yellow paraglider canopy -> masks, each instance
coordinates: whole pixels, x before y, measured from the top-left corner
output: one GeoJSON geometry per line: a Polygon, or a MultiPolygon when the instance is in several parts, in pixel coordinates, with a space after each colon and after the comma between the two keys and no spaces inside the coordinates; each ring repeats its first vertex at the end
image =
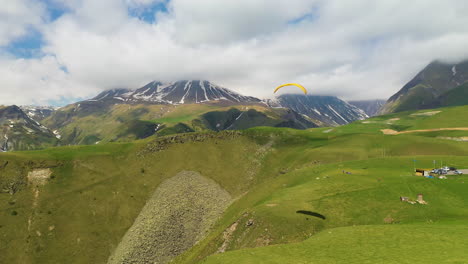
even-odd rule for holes
{"type": "Polygon", "coordinates": [[[275,94],[279,89],[283,88],[281,87],[290,86],[295,86],[301,89],[304,93],[304,94],[308,94],[307,93],[306,87],[305,89],[302,85],[295,83],[287,83],[289,84],[284,84],[277,87],[274,91],[275,94]]]}

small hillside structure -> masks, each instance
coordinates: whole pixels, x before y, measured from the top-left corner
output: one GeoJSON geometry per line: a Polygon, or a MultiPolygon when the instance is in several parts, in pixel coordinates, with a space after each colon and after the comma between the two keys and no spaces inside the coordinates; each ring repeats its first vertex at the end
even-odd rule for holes
{"type": "Polygon", "coordinates": [[[416,169],[415,172],[416,176],[430,176],[431,170],[433,169],[416,169]]]}
{"type": "Polygon", "coordinates": [[[423,194],[418,194],[417,197],[417,202],[420,204],[427,204],[427,203],[423,198],[423,194]]]}

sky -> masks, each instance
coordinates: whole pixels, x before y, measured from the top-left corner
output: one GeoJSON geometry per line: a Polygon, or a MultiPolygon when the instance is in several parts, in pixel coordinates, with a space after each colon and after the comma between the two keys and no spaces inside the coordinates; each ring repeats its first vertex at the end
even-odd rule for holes
{"type": "Polygon", "coordinates": [[[346,100],[367,99],[386,99],[397,91],[426,65],[436,59],[456,63],[468,57],[468,6],[464,0],[381,0],[116,0],[5,0],[0,6],[0,104],[64,105],[76,101],[93,97],[103,90],[115,88],[138,88],[153,80],[168,82],[189,79],[204,79],[246,95],[271,99],[273,88],[284,83],[297,82],[309,89],[311,95],[334,95],[346,100]]]}

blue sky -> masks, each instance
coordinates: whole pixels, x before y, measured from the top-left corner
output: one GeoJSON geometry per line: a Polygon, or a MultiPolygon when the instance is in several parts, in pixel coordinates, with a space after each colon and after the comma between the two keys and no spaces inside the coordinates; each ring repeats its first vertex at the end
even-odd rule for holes
{"type": "Polygon", "coordinates": [[[67,10],[64,6],[56,3],[52,0],[40,0],[38,1],[43,2],[47,9],[47,11],[51,21],[53,21],[55,20],[66,12],[67,10]]]}
{"type": "Polygon", "coordinates": [[[29,29],[27,34],[13,41],[3,49],[8,53],[18,58],[30,58],[35,57],[42,56],[41,49],[44,43],[42,35],[37,29],[29,29]]]}
{"type": "Polygon", "coordinates": [[[143,8],[128,8],[128,12],[129,16],[135,17],[146,22],[151,24],[156,22],[155,14],[158,12],[163,12],[167,13],[168,12],[167,8],[167,4],[164,2],[159,2],[143,8]]]}

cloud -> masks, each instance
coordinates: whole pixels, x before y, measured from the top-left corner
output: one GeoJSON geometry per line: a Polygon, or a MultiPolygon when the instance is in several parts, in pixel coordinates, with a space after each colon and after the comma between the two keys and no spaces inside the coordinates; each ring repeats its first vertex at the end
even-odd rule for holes
{"type": "Polygon", "coordinates": [[[39,2],[31,0],[16,0],[14,1],[5,1],[0,6],[0,47],[8,45],[11,42],[27,34],[30,29],[41,25],[45,15],[45,7],[39,2]]]}
{"type": "Polygon", "coordinates": [[[44,105],[53,100],[60,100],[64,98],[71,98],[84,97],[92,93],[98,87],[88,86],[82,86],[73,81],[70,77],[62,68],[63,66],[52,56],[47,56],[37,59],[26,59],[0,58],[0,76],[2,76],[2,87],[13,87],[16,89],[2,89],[2,99],[1,103],[6,105],[15,104],[19,105],[32,104],[44,105]]]}
{"type": "Polygon", "coordinates": [[[178,42],[179,41],[192,44],[210,44],[227,43],[233,41],[240,41],[269,34],[283,30],[289,21],[303,16],[312,11],[316,1],[306,0],[280,1],[282,0],[246,0],[228,1],[206,0],[193,1],[191,0],[173,0],[169,2],[170,13],[167,19],[173,24],[178,42]]]}
{"type": "Polygon", "coordinates": [[[15,75],[18,81],[10,81],[8,86],[2,86],[2,100],[10,102],[18,100],[15,91],[24,92],[22,101],[45,101],[63,96],[76,97],[91,96],[104,89],[119,87],[136,88],[152,80],[172,81],[180,79],[206,79],[245,94],[261,97],[271,96],[271,90],[279,84],[287,82],[300,82],[311,90],[312,94],[335,95],[345,99],[387,98],[398,90],[428,63],[434,59],[442,59],[455,62],[468,57],[468,28],[464,27],[468,22],[467,9],[463,1],[382,1],[360,0],[350,1],[328,0],[297,0],[293,1],[251,0],[224,1],[214,0],[173,0],[167,3],[165,12],[155,9],[156,20],[151,23],[129,15],[129,9],[161,4],[161,0],[71,0],[65,1],[70,11],[56,20],[40,27],[45,44],[42,49],[46,58],[23,60],[24,68],[10,68],[18,59],[0,58],[0,72],[15,75]]]}

